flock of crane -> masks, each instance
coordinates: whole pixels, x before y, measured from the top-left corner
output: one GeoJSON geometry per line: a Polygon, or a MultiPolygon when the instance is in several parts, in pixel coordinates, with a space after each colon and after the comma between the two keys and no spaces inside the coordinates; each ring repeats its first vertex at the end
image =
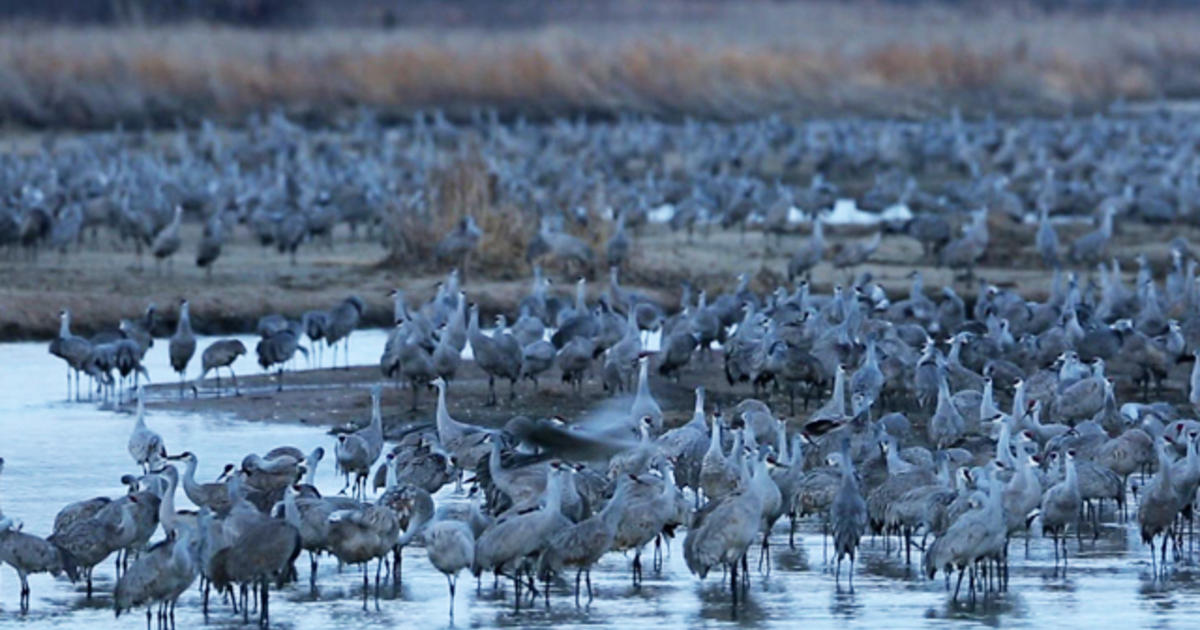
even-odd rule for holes
{"type": "MultiPolygon", "coordinates": [[[[385,563],[396,581],[402,547],[423,544],[432,565],[447,577],[452,605],[460,572],[511,578],[516,609],[574,577],[573,596],[592,598],[590,570],[604,554],[630,552],[633,585],[641,584],[643,551],[660,548],[682,528],[685,564],[701,579],[720,567],[735,607],[746,592],[753,551],[766,572],[775,526],[814,517],[831,543],[836,587],[853,588],[854,562],[865,537],[876,536],[908,566],[917,548],[921,575],[968,581],[970,598],[1007,588],[1010,542],[1042,533],[1054,540],[1055,568],[1066,572],[1070,537],[1099,536],[1106,525],[1134,517],[1153,558],[1152,580],[1169,580],[1171,562],[1185,556],[1200,472],[1200,317],[1196,259],[1184,239],[1173,240],[1166,270],[1139,253],[1132,288],[1111,247],[1117,221],[1188,221],[1200,161],[1173,143],[1197,129],[1171,117],[1057,122],[813,123],[798,127],[772,119],[728,128],[623,120],[607,125],[504,126],[492,119],[462,129],[437,116],[400,131],[410,148],[366,142],[377,129],[360,120],[353,170],[336,144],[316,144],[276,116],[231,148],[207,125],[195,139],[183,134],[173,157],[129,162],[99,180],[126,219],[185,193],[211,196],[189,204],[256,225],[309,221],[331,205],[325,185],[356,199],[398,194],[417,210],[430,153],[478,133],[499,193],[542,213],[529,255],[595,264],[562,230],[588,191],[585,162],[623,185],[609,191],[617,229],[608,245],[608,287],[596,298],[580,277],[572,297],[556,293],[538,266],[517,311],[484,328],[457,270],[417,305],[396,291],[394,323],[380,357],[380,380],[409,384],[415,410],[427,385],[438,389],[433,422],[407,427],[387,445],[379,384],[372,388],[372,416],[364,428],[337,435],[332,458],[346,485],[338,495],[322,496],[313,483],[324,449],[307,453],[285,446],[228,467],[215,483],[199,483],[195,454],[168,447],[145,423],[142,360],[153,342],[156,309],[91,338],[74,335],[67,310],[49,352],[65,360],[78,398],[81,373],[118,394],[127,378],[139,404],[128,449],[141,474],[130,474],[128,495],[84,500],[64,508],[46,538],[25,532],[14,518],[0,515],[0,560],[18,571],[27,608],[29,573],[50,572],[91,583],[91,570],[113,553],[121,555],[114,600],[118,612],[145,605],[167,622],[180,595],[200,580],[206,613],[212,587],[247,617],[253,605],[266,625],[271,590],[299,577],[293,565],[307,551],[313,590],[321,553],[362,568],[364,608],[369,594],[368,563],[376,560],[376,606],[385,563]],[[930,293],[916,270],[907,296],[891,296],[866,274],[822,293],[807,281],[816,265],[854,266],[870,258],[885,235],[829,246],[819,218],[809,238],[790,249],[787,284],[755,291],[747,274],[725,290],[685,290],[678,309],[669,309],[620,284],[620,268],[636,264],[636,235],[624,233],[659,203],[674,204],[673,225],[774,226],[793,209],[832,206],[837,187],[817,176],[808,191],[766,186],[747,173],[779,156],[823,170],[880,169],[875,187],[857,201],[865,210],[899,202],[917,212],[899,228],[941,263],[972,273],[996,242],[988,233],[994,217],[1030,218],[1030,245],[1052,275],[1043,298],[978,279],[966,300],[950,284],[930,293]],[[538,396],[552,374],[578,392],[601,392],[607,401],[586,418],[529,417],[520,411],[523,396],[538,396]],[[511,407],[514,415],[500,428],[453,419],[455,387],[468,360],[488,379],[488,404],[511,407]],[[726,385],[695,388],[694,411],[663,409],[654,397],[655,382],[700,380],[719,360],[726,385]],[[936,197],[889,173],[931,170],[935,161],[968,180],[936,197]],[[189,173],[254,159],[271,164],[254,175],[216,172],[216,187],[188,190],[189,173]],[[1063,245],[1050,216],[1080,210],[1097,218],[1097,228],[1063,245]],[[694,180],[680,188],[657,155],[682,152],[694,180]],[[413,164],[401,179],[389,179],[378,164],[413,164]],[[622,169],[632,160],[647,162],[645,179],[629,178],[622,169]],[[950,207],[975,209],[958,235],[950,207]],[[179,484],[198,511],[175,509],[179,484]],[[507,401],[496,394],[495,380],[510,382],[507,401]],[[152,183],[147,200],[132,195],[145,180],[152,183]],[[253,200],[241,193],[250,183],[264,183],[253,200]],[[1130,477],[1150,475],[1131,496],[1130,477]],[[470,501],[449,501],[470,486],[470,501]],[[295,166],[296,178],[272,176],[295,166]]],[[[347,347],[366,305],[352,295],[327,311],[262,317],[255,352],[262,369],[277,369],[278,389],[295,354],[347,347]]],[[[232,338],[205,347],[199,381],[184,379],[198,346],[185,300],[167,348],[182,396],[225,367],[240,393],[233,365],[248,348],[232,338]]],[[[89,179],[27,185],[13,197],[14,226],[56,194],[62,208],[76,207],[89,179]]],[[[468,217],[437,248],[458,264],[484,235],[468,217]]],[[[20,162],[15,170],[82,157],[49,153],[20,162]]],[[[180,209],[163,228],[177,236],[180,209]]]]}

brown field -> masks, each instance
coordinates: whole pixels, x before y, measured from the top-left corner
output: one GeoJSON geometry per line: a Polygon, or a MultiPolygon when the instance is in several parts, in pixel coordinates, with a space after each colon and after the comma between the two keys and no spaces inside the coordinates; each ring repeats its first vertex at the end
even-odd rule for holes
{"type": "Polygon", "coordinates": [[[1186,9],[1043,12],[1018,3],[972,6],[754,2],[701,4],[680,17],[658,12],[640,19],[564,20],[500,29],[411,26],[388,30],[346,27],[293,30],[254,30],[200,25],[100,28],[8,24],[0,38],[0,120],[37,127],[167,126],[205,116],[237,120],[252,112],[281,106],[303,120],[333,122],[362,104],[401,117],[421,108],[441,107],[458,114],[481,105],[534,117],[570,113],[680,115],[739,119],[777,113],[795,116],[846,115],[922,116],[958,107],[969,113],[1056,114],[1093,110],[1120,98],[1127,101],[1190,98],[1200,94],[1200,11],[1186,9]]]}

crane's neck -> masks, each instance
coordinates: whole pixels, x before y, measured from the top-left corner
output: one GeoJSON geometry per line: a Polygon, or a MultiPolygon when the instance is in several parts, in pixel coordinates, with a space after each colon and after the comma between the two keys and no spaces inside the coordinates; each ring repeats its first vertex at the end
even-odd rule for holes
{"type": "Polygon", "coordinates": [[[624,513],[629,490],[629,484],[633,482],[627,478],[623,478],[618,484],[615,492],[613,496],[601,511],[599,517],[606,530],[613,531],[615,530],[624,513]]]}
{"type": "Polygon", "coordinates": [[[446,387],[444,383],[437,385],[438,389],[438,394],[436,414],[436,422],[437,428],[443,440],[447,439],[448,435],[452,428],[452,420],[449,415],[447,409],[445,391],[446,387]]]}
{"type": "Polygon", "coordinates": [[[488,463],[489,468],[489,472],[493,480],[500,478],[504,474],[501,458],[501,447],[499,441],[499,437],[493,437],[491,440],[491,445],[488,463]]]}
{"type": "Polygon", "coordinates": [[[835,379],[833,393],[833,397],[834,409],[838,416],[845,416],[845,395],[844,391],[845,385],[845,370],[839,367],[835,375],[835,379]]]}
{"type": "Polygon", "coordinates": [[[710,444],[708,452],[710,454],[724,456],[721,448],[721,438],[720,425],[716,416],[714,416],[710,436],[710,444]]]}
{"type": "Polygon", "coordinates": [[[557,514],[561,512],[563,482],[563,477],[566,473],[561,470],[552,470],[547,485],[547,495],[545,509],[548,514],[557,514]]]}
{"type": "Polygon", "coordinates": [[[1011,435],[1011,429],[1007,423],[1001,423],[999,435],[997,440],[996,453],[996,458],[1003,463],[1007,464],[1012,462],[1012,457],[1010,449],[1011,435]]]}
{"type": "Polygon", "coordinates": [[[641,399],[650,395],[648,387],[648,359],[642,358],[639,362],[639,375],[637,396],[641,399]]]}
{"type": "Polygon", "coordinates": [[[693,415],[690,424],[701,429],[705,428],[704,403],[704,390],[698,388],[696,392],[696,398],[693,415]]]}
{"type": "Polygon", "coordinates": [[[290,487],[285,487],[283,500],[284,506],[284,518],[287,523],[299,529],[301,522],[300,514],[296,504],[295,493],[290,487]]]}
{"type": "Polygon", "coordinates": [[[194,458],[188,458],[185,463],[185,469],[183,479],[185,490],[189,488],[194,488],[199,485],[195,479],[195,475],[198,464],[198,460],[194,458]]]}
{"type": "Polygon", "coordinates": [[[398,486],[398,479],[397,472],[398,460],[394,459],[390,461],[386,462],[385,472],[386,478],[386,490],[392,490],[398,486]]]}
{"type": "Polygon", "coordinates": [[[167,474],[167,487],[160,501],[159,518],[166,532],[175,532],[178,528],[178,519],[175,510],[175,504],[174,497],[177,486],[177,476],[167,474]]]}
{"type": "Polygon", "coordinates": [[[372,391],[372,415],[371,422],[369,426],[370,430],[375,434],[382,435],[381,397],[381,392],[377,389],[372,391]]]}
{"type": "Polygon", "coordinates": [[[306,459],[306,471],[304,481],[307,485],[315,486],[316,474],[317,467],[322,459],[320,455],[322,451],[315,448],[306,459]]]}
{"type": "Polygon", "coordinates": [[[469,313],[468,333],[473,337],[480,335],[479,320],[479,315],[478,308],[472,308],[469,313]]]}
{"type": "Polygon", "coordinates": [[[71,336],[70,327],[70,315],[68,312],[64,312],[60,318],[60,329],[59,334],[60,338],[66,338],[71,336]]]}
{"type": "Polygon", "coordinates": [[[177,328],[177,332],[183,334],[190,334],[192,331],[190,323],[189,304],[185,304],[181,306],[180,317],[177,328]]]}

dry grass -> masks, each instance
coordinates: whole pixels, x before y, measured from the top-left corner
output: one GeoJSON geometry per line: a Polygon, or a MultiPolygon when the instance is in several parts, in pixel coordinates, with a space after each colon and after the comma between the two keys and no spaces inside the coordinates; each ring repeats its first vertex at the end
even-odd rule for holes
{"type": "Polygon", "coordinates": [[[142,29],[104,29],[8,27],[0,41],[0,118],[35,125],[105,126],[116,122],[165,122],[202,115],[232,118],[275,105],[330,120],[361,103],[399,114],[436,105],[456,112],[482,104],[536,116],[583,111],[600,113],[635,112],[736,118],[779,112],[799,115],[845,113],[918,115],[951,107],[1014,114],[1086,109],[1120,98],[1192,97],[1200,93],[1200,10],[1043,14],[1009,8],[986,11],[955,10],[948,7],[754,3],[719,7],[707,18],[671,21],[660,18],[630,23],[564,24],[503,30],[414,28],[389,31],[344,28],[297,31],[254,31],[196,25],[142,29]]]}

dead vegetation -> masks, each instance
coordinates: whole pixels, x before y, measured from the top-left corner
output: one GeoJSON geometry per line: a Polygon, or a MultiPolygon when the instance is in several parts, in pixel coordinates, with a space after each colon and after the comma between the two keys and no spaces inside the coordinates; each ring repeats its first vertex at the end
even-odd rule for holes
{"type": "Polygon", "coordinates": [[[584,112],[613,115],[625,112],[741,119],[776,112],[798,115],[846,114],[919,115],[958,106],[967,111],[1018,114],[1081,111],[1121,99],[1187,98],[1200,94],[1200,10],[1042,12],[1015,5],[971,10],[944,6],[730,3],[686,20],[648,19],[635,22],[562,23],[498,30],[417,27],[387,31],[354,28],[262,31],[196,25],[114,29],[8,26],[0,40],[0,118],[34,126],[109,126],[119,121],[138,126],[208,116],[235,119],[266,108],[279,107],[329,122],[360,104],[398,115],[436,106],[457,114],[481,104],[531,116],[584,112]]]}

